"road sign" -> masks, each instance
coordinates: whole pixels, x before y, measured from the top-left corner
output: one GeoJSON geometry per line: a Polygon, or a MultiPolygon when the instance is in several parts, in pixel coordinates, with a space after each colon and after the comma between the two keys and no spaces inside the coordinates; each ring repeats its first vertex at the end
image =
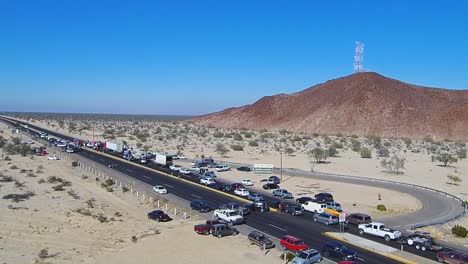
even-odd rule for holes
{"type": "Polygon", "coordinates": [[[339,216],[339,222],[341,223],[346,222],[346,213],[340,213],[339,216]]]}
{"type": "Polygon", "coordinates": [[[255,174],[272,174],[273,172],[273,164],[254,164],[254,166],[253,170],[255,174]]]}

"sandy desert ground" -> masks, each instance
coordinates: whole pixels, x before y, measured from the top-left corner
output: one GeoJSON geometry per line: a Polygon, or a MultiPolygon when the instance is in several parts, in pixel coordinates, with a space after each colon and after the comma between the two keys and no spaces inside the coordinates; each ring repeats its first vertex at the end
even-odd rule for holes
{"type": "MultiPolygon", "coordinates": [[[[0,207],[2,211],[0,218],[0,258],[2,263],[180,263],[193,263],[193,256],[200,256],[204,263],[219,263],[219,259],[223,259],[223,263],[237,263],[240,258],[245,263],[281,263],[279,251],[274,250],[265,256],[255,247],[250,246],[245,236],[227,237],[220,239],[209,236],[201,236],[193,233],[193,224],[203,222],[203,218],[194,216],[186,220],[174,217],[173,221],[166,223],[158,223],[147,219],[146,214],[154,205],[139,202],[132,196],[119,190],[109,192],[103,188],[91,177],[84,177],[82,172],[68,165],[62,160],[54,161],[42,156],[32,156],[9,155],[10,160],[5,160],[7,155],[1,151],[0,170],[0,207]],[[7,194],[32,194],[24,200],[4,199],[7,194]],[[63,191],[52,189],[62,184],[63,191]],[[185,245],[184,254],[180,254],[181,245],[185,245]],[[131,237],[137,238],[135,243],[131,237]]],[[[9,138],[8,130],[0,124],[0,135],[4,138],[9,138]]]]}
{"type": "MultiPolygon", "coordinates": [[[[405,159],[405,167],[399,175],[386,172],[379,162],[385,157],[379,157],[371,137],[356,137],[337,135],[318,135],[306,136],[302,134],[292,134],[286,131],[253,131],[241,129],[237,130],[228,130],[205,127],[198,127],[190,123],[178,121],[169,122],[114,120],[62,120],[37,118],[27,121],[76,137],[92,139],[107,141],[120,142],[137,149],[164,151],[171,153],[182,153],[189,158],[197,158],[201,156],[210,156],[217,160],[230,161],[250,164],[259,163],[269,163],[279,167],[281,162],[284,168],[296,168],[304,170],[352,175],[398,181],[426,186],[448,192],[464,200],[468,200],[468,161],[465,157],[445,167],[432,158],[447,151],[453,154],[467,149],[465,142],[437,141],[428,138],[424,140],[380,139],[380,146],[385,147],[389,153],[405,159]],[[338,151],[337,157],[328,158],[325,163],[318,164],[306,153],[315,147],[328,148],[334,145],[338,151]],[[372,157],[368,159],[359,157],[361,153],[351,150],[356,141],[362,146],[371,149],[372,157]],[[229,150],[224,156],[216,152],[216,144],[221,144],[229,150]],[[458,176],[461,181],[456,184],[447,179],[448,174],[458,176]],[[236,151],[230,147],[234,145],[242,145],[243,151],[236,151]],[[289,147],[291,154],[285,154],[289,147]],[[282,156],[279,150],[283,150],[282,156]]],[[[299,193],[330,189],[338,188],[339,184],[306,180],[300,177],[293,177],[288,188],[299,193]]],[[[392,199],[389,203],[395,206],[391,214],[407,212],[418,208],[418,202],[407,204],[404,200],[392,199]]],[[[366,194],[370,197],[368,204],[361,204],[356,200],[356,204],[362,206],[361,210],[375,214],[380,213],[372,208],[373,201],[377,197],[376,190],[366,190],[366,194]]],[[[455,222],[435,228],[448,240],[460,242],[460,239],[452,238],[447,232],[455,222]]],[[[346,208],[353,202],[337,196],[346,208]]],[[[466,225],[468,217],[464,217],[456,222],[466,225]]],[[[383,194],[384,199],[396,196],[383,194]]]]}

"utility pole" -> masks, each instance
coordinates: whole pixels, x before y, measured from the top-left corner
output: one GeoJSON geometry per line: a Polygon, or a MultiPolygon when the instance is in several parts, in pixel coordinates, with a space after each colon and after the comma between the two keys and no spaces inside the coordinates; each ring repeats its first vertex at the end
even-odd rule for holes
{"type": "Polygon", "coordinates": [[[280,181],[282,184],[282,150],[280,150],[280,181]]]}

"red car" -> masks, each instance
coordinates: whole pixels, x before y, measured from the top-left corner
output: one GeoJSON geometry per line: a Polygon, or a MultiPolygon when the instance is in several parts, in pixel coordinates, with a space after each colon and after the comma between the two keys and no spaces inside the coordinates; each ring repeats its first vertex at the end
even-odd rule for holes
{"type": "Polygon", "coordinates": [[[245,188],[243,184],[239,183],[233,183],[231,186],[232,189],[234,190],[238,189],[242,189],[245,188]]]}
{"type": "Polygon", "coordinates": [[[453,251],[449,252],[438,252],[437,255],[437,259],[440,263],[457,264],[468,264],[468,253],[460,252],[456,251],[453,251]]]}
{"type": "Polygon", "coordinates": [[[280,241],[280,244],[283,250],[298,251],[300,251],[309,248],[309,247],[305,242],[300,239],[290,235],[286,235],[282,237],[280,241]]]}

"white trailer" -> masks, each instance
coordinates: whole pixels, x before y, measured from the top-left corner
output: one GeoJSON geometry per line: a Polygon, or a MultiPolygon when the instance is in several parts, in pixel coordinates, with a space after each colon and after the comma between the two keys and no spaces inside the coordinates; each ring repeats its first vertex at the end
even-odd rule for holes
{"type": "Polygon", "coordinates": [[[173,164],[173,155],[164,154],[158,153],[156,153],[155,163],[159,165],[168,166],[172,166],[173,164]]]}
{"type": "Polygon", "coordinates": [[[118,152],[118,153],[122,152],[123,148],[122,144],[117,143],[113,142],[106,142],[106,149],[109,150],[113,151],[114,152],[118,152]]]}

